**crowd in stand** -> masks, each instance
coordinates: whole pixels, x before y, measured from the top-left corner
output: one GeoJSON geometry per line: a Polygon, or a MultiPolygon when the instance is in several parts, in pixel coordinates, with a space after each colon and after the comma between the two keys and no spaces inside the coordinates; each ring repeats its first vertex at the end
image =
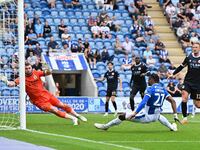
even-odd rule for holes
{"type": "MultiPolygon", "coordinates": [[[[101,0],[96,0],[96,8],[102,9],[98,16],[88,16],[88,27],[91,32],[93,39],[111,40],[112,38],[113,44],[114,54],[110,54],[107,47],[95,48],[90,45],[89,38],[82,39],[80,38],[76,40],[72,39],[65,21],[61,19],[60,23],[57,27],[58,31],[58,38],[62,41],[61,44],[55,39],[48,21],[46,19],[43,23],[40,19],[40,16],[35,15],[33,19],[29,19],[25,13],[25,44],[27,45],[26,56],[27,61],[32,64],[35,69],[42,69],[41,54],[44,52],[40,46],[40,39],[46,39],[47,51],[47,55],[52,52],[62,52],[66,54],[77,53],[84,53],[85,56],[91,68],[92,69],[96,69],[96,62],[105,62],[112,61],[118,54],[123,54],[124,58],[121,63],[121,69],[125,71],[131,66],[132,60],[136,55],[140,55],[142,59],[147,65],[151,71],[155,71],[159,73],[162,79],[166,79],[167,74],[170,68],[174,69],[173,63],[168,59],[168,52],[164,44],[155,33],[154,27],[154,23],[151,18],[147,13],[147,9],[152,7],[143,2],[143,0],[124,0],[125,9],[127,10],[133,22],[129,29],[129,33],[123,38],[113,35],[112,32],[121,32],[121,28],[122,24],[120,24],[115,16],[110,17],[106,11],[109,10],[118,9],[118,1],[112,0],[108,0],[105,2],[101,0]],[[155,57],[158,58],[160,65],[156,65],[155,57]]],[[[185,51],[191,49],[191,43],[199,40],[200,30],[199,31],[200,25],[199,21],[200,13],[200,8],[199,3],[194,1],[190,3],[186,1],[168,0],[159,2],[162,6],[171,26],[175,32],[185,51]]],[[[63,0],[63,4],[66,9],[70,8],[77,9],[75,8],[83,9],[82,4],[77,0],[63,0]]],[[[16,42],[16,35],[8,29],[4,40],[4,44],[10,44],[14,45],[16,42]]],[[[11,68],[16,69],[17,65],[17,54],[15,54],[11,60],[12,62],[11,68]]],[[[55,0],[47,0],[50,8],[55,8],[56,2],[55,0]]]]}

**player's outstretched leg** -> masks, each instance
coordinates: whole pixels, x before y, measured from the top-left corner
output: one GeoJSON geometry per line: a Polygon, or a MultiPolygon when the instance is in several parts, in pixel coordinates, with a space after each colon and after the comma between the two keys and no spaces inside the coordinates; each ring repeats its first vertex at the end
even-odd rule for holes
{"type": "Polygon", "coordinates": [[[160,115],[158,121],[159,119],[159,122],[167,127],[172,131],[177,131],[177,125],[174,123],[171,124],[163,115],[160,115]]]}
{"type": "Polygon", "coordinates": [[[73,115],[82,121],[87,122],[87,118],[86,118],[83,116],[75,112],[73,108],[66,104],[63,104],[62,108],[61,106],[60,108],[64,110],[68,113],[72,114],[73,115]]]}
{"type": "Polygon", "coordinates": [[[59,117],[67,119],[71,119],[72,120],[74,125],[78,125],[78,119],[75,117],[70,115],[65,112],[63,112],[57,109],[56,107],[52,106],[49,112],[53,113],[59,117]]]}
{"type": "Polygon", "coordinates": [[[94,125],[97,129],[106,130],[113,126],[119,125],[124,119],[125,121],[125,114],[121,114],[123,115],[120,115],[116,118],[112,120],[106,124],[102,124],[96,123],[94,125]]]}

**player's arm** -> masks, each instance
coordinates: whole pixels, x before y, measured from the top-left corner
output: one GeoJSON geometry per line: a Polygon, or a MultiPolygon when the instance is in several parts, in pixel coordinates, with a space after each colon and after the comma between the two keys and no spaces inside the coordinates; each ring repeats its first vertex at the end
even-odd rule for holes
{"type": "Polygon", "coordinates": [[[173,73],[173,76],[180,72],[183,68],[187,66],[188,58],[189,57],[186,57],[181,65],[177,68],[175,70],[173,73]]]}
{"type": "Polygon", "coordinates": [[[100,77],[102,78],[94,78],[95,81],[104,81],[105,79],[105,77],[100,77]]]}
{"type": "Polygon", "coordinates": [[[44,76],[47,76],[52,74],[52,71],[50,69],[46,69],[42,72],[44,72],[44,76]]]}
{"type": "Polygon", "coordinates": [[[144,98],[143,99],[139,105],[138,106],[136,110],[132,112],[132,113],[129,117],[129,119],[132,119],[133,118],[144,108],[150,97],[150,95],[149,94],[145,94],[144,98]]]}
{"type": "Polygon", "coordinates": [[[150,72],[145,64],[144,65],[144,73],[143,73],[139,76],[147,76],[145,75],[149,76],[150,74],[150,72]]]}
{"type": "Polygon", "coordinates": [[[174,120],[179,122],[180,124],[180,121],[179,121],[176,109],[176,103],[172,96],[169,95],[166,99],[167,101],[171,103],[172,108],[174,115],[174,120]]]}

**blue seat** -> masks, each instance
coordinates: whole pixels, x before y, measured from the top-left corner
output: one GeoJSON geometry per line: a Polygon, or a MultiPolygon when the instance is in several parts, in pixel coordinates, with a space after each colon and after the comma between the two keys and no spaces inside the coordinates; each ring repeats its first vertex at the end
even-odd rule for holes
{"type": "Polygon", "coordinates": [[[40,10],[36,10],[35,13],[35,15],[40,16],[42,16],[42,11],[40,10]]]}
{"type": "Polygon", "coordinates": [[[91,11],[90,14],[91,16],[96,17],[98,16],[98,12],[94,11],[91,11]]]}
{"type": "Polygon", "coordinates": [[[79,38],[83,39],[84,37],[82,32],[78,32],[77,34],[76,32],[76,38],[79,39],[79,38]]]}
{"type": "Polygon", "coordinates": [[[75,14],[74,15],[74,10],[72,8],[71,10],[67,9],[67,16],[74,16],[75,14]]]}
{"type": "Polygon", "coordinates": [[[55,18],[54,21],[55,25],[59,25],[60,23],[60,18],[55,18]]]}
{"type": "Polygon", "coordinates": [[[97,70],[92,70],[93,77],[96,78],[100,78],[101,76],[100,72],[97,70]]]}
{"type": "Polygon", "coordinates": [[[59,9],[63,9],[63,4],[59,3],[61,4],[56,4],[56,8],[59,9]]]}
{"type": "Polygon", "coordinates": [[[42,12],[43,16],[48,16],[52,13],[47,9],[43,9],[42,12]]]}
{"type": "Polygon", "coordinates": [[[11,96],[18,96],[19,94],[19,88],[15,87],[16,88],[11,88],[10,91],[11,96]]]}
{"type": "Polygon", "coordinates": [[[103,87],[104,87],[104,83],[101,81],[97,81],[99,82],[96,82],[98,88],[103,87]]]}
{"type": "Polygon", "coordinates": [[[1,95],[4,96],[10,96],[10,89],[5,87],[5,89],[4,87],[1,91],[1,95]]]}
{"type": "Polygon", "coordinates": [[[80,11],[76,10],[74,14],[75,14],[75,16],[79,17],[83,15],[82,11],[80,11]]]}
{"type": "Polygon", "coordinates": [[[77,23],[77,19],[75,18],[71,18],[70,21],[71,24],[76,24],[77,23]]]}
{"type": "Polygon", "coordinates": [[[108,48],[112,47],[112,43],[109,41],[104,41],[104,46],[106,46],[108,48]]]}
{"type": "Polygon", "coordinates": [[[34,17],[34,11],[30,10],[28,11],[27,12],[28,17],[34,17]]]}
{"type": "Polygon", "coordinates": [[[99,71],[102,70],[106,70],[106,67],[105,63],[101,62],[97,62],[96,66],[99,71]]]}
{"type": "Polygon", "coordinates": [[[117,90],[117,96],[120,97],[124,97],[124,92],[122,91],[117,90]]]}
{"type": "Polygon", "coordinates": [[[2,88],[7,86],[6,83],[0,80],[0,87],[2,88]]]}
{"type": "Polygon", "coordinates": [[[122,17],[124,18],[129,17],[129,14],[127,12],[123,12],[122,14],[121,12],[122,17]]]}
{"type": "MultiPolygon", "coordinates": [[[[89,33],[85,33],[84,36],[84,38],[89,38],[87,39],[92,38],[92,35],[89,33]]],[[[91,44],[90,43],[90,45],[91,45],[91,44]]]]}
{"type": "Polygon", "coordinates": [[[84,11],[83,14],[84,17],[89,17],[90,16],[90,12],[88,11],[84,11]]]}
{"type": "Polygon", "coordinates": [[[114,15],[116,18],[120,18],[121,17],[121,13],[119,12],[115,12],[114,15]]]}
{"type": "Polygon", "coordinates": [[[6,54],[7,55],[1,55],[1,57],[3,64],[7,64],[10,58],[10,56],[6,54]]]}
{"type": "Polygon", "coordinates": [[[104,87],[99,87],[98,91],[98,95],[101,97],[105,97],[106,95],[106,88],[104,87]]]}
{"type": "Polygon", "coordinates": [[[81,31],[81,27],[77,25],[75,26],[73,26],[73,30],[76,31],[81,31]]]}
{"type": "Polygon", "coordinates": [[[87,9],[91,10],[95,9],[95,6],[93,5],[87,5],[87,9]]]}
{"type": "Polygon", "coordinates": [[[127,19],[126,21],[125,19],[126,25],[130,26],[134,23],[133,22],[131,19],[127,19]]]}
{"type": "Polygon", "coordinates": [[[79,18],[78,21],[79,24],[86,24],[87,20],[83,18],[79,18]]]}
{"type": "Polygon", "coordinates": [[[110,56],[114,55],[115,52],[114,49],[110,48],[109,50],[108,48],[108,52],[110,56]]]}
{"type": "Polygon", "coordinates": [[[122,83],[122,85],[123,89],[129,87],[129,81],[128,80],[124,80],[122,83]]]}
{"type": "Polygon", "coordinates": [[[51,12],[51,16],[54,17],[54,18],[59,16],[58,13],[58,11],[56,10],[52,10],[51,12]]]}
{"type": "Polygon", "coordinates": [[[59,16],[66,16],[66,11],[62,10],[59,11],[59,16]]]}
{"type": "Polygon", "coordinates": [[[101,48],[104,46],[103,42],[101,41],[96,41],[95,43],[96,47],[101,48]]]}

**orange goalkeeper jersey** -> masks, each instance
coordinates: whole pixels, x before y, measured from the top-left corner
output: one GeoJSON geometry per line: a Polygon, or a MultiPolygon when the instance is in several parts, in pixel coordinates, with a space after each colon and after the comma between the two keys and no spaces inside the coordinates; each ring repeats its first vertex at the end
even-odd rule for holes
{"type": "MultiPolygon", "coordinates": [[[[44,99],[45,98],[49,99],[49,98],[52,94],[48,93],[50,92],[48,91],[44,88],[43,83],[40,77],[45,75],[43,71],[39,71],[33,70],[32,75],[28,76],[25,77],[25,80],[26,92],[30,98],[33,103],[38,102],[44,99]]],[[[16,84],[19,84],[19,79],[18,77],[15,81],[16,84]]]]}

